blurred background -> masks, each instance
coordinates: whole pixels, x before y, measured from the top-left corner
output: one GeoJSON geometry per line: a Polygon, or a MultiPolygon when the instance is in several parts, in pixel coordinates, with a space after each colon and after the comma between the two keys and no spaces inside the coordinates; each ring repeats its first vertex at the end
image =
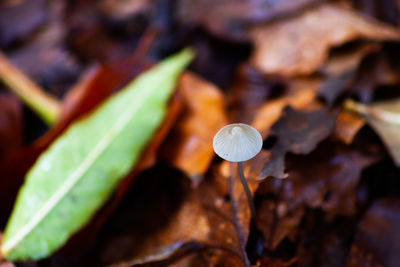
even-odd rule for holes
{"type": "MultiPolygon", "coordinates": [[[[24,176],[39,155],[74,120],[86,114],[138,75],[162,59],[188,46],[196,49],[196,56],[180,81],[173,103],[180,97],[180,112],[169,111],[170,123],[165,135],[154,139],[153,165],[133,172],[131,182],[114,196],[119,200],[108,209],[63,249],[44,261],[14,264],[20,266],[105,266],[118,263],[129,266],[243,266],[225,246],[235,246],[233,227],[209,210],[216,209],[230,217],[229,200],[225,183],[217,180],[228,176],[225,165],[212,154],[212,137],[219,128],[228,123],[237,122],[253,124],[264,136],[264,148],[261,156],[249,165],[248,175],[257,207],[257,226],[243,226],[248,237],[247,252],[251,261],[259,266],[398,266],[400,259],[400,164],[400,130],[378,125],[362,116],[346,111],[343,105],[348,98],[367,105],[380,101],[396,101],[400,96],[400,0],[349,0],[335,1],[313,0],[72,0],[1,0],[0,8],[0,222],[3,229],[24,176]],[[47,121],[25,100],[39,95],[45,98],[35,104],[46,106],[54,119],[47,121]],[[29,94],[21,93],[19,81],[28,80],[29,94]],[[224,248],[208,247],[198,240],[215,241],[224,248]],[[279,155],[280,165],[267,165],[279,155]],[[165,254],[153,251],[167,245],[165,254]],[[260,175],[265,181],[255,182],[260,175]],[[145,258],[149,254],[158,259],[145,258]]],[[[238,216],[249,224],[249,218],[245,208],[238,216]]],[[[15,266],[5,260],[0,266],[15,266]]],[[[393,110],[400,116],[397,101],[393,110]]]]}

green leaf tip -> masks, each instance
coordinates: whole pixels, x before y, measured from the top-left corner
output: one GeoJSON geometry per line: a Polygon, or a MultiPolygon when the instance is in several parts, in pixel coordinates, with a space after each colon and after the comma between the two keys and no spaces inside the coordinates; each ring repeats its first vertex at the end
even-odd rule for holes
{"type": "Polygon", "coordinates": [[[143,150],[163,120],[166,113],[168,100],[173,92],[178,76],[194,57],[194,52],[189,48],[167,58],[151,69],[139,76],[122,90],[106,101],[88,116],[73,123],[38,159],[26,176],[25,182],[19,191],[14,208],[5,230],[0,250],[2,255],[10,261],[37,260],[47,257],[67,242],[70,236],[84,226],[113,192],[121,180],[137,163],[143,150]]]}

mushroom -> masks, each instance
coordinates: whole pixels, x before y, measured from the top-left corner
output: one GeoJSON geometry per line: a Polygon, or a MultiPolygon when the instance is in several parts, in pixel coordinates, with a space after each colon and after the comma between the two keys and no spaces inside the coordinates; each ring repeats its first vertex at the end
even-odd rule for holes
{"type": "Polygon", "coordinates": [[[242,185],[246,194],[250,210],[251,220],[255,219],[255,213],[254,202],[251,193],[244,175],[243,166],[242,162],[250,159],[257,155],[261,151],[263,143],[262,136],[256,129],[249,125],[241,123],[235,123],[224,126],[214,137],[213,142],[213,148],[216,154],[227,161],[233,162],[237,162],[238,173],[242,185]]]}

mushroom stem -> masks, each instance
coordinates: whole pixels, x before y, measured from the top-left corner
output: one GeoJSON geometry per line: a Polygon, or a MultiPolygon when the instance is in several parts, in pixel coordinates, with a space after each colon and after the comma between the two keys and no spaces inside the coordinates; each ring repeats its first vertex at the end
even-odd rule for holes
{"type": "Polygon", "coordinates": [[[251,264],[247,256],[247,254],[245,248],[245,237],[242,229],[239,222],[238,213],[238,204],[235,198],[234,189],[234,165],[235,164],[231,163],[231,174],[228,181],[229,187],[230,198],[232,207],[233,215],[233,220],[236,231],[238,236],[239,244],[242,254],[242,259],[245,266],[246,267],[251,267],[251,264]]]}
{"type": "Polygon", "coordinates": [[[240,180],[246,195],[248,201],[248,205],[250,210],[251,220],[255,220],[256,212],[255,213],[255,208],[253,198],[250,190],[246,179],[244,175],[243,163],[242,162],[238,162],[238,172],[240,180]]]}

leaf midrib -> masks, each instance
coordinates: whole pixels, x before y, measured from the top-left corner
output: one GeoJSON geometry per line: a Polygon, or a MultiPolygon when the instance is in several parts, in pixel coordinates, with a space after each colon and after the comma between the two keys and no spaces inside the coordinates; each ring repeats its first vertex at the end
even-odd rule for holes
{"type": "MultiPolygon", "coordinates": [[[[34,229],[65,196],[84,175],[107,147],[115,138],[134,115],[141,105],[130,105],[134,108],[122,114],[119,120],[111,127],[109,132],[102,138],[98,144],[89,154],[76,171],[71,174],[56,192],[40,209],[38,213],[26,224],[21,229],[14,237],[2,244],[2,250],[4,254],[7,254],[34,229]]],[[[151,92],[151,90],[144,90],[143,96],[137,95],[135,99],[142,99],[141,103],[146,103],[145,99],[150,95],[145,92],[151,92]]],[[[138,90],[143,88],[137,88],[138,90]]]]}

